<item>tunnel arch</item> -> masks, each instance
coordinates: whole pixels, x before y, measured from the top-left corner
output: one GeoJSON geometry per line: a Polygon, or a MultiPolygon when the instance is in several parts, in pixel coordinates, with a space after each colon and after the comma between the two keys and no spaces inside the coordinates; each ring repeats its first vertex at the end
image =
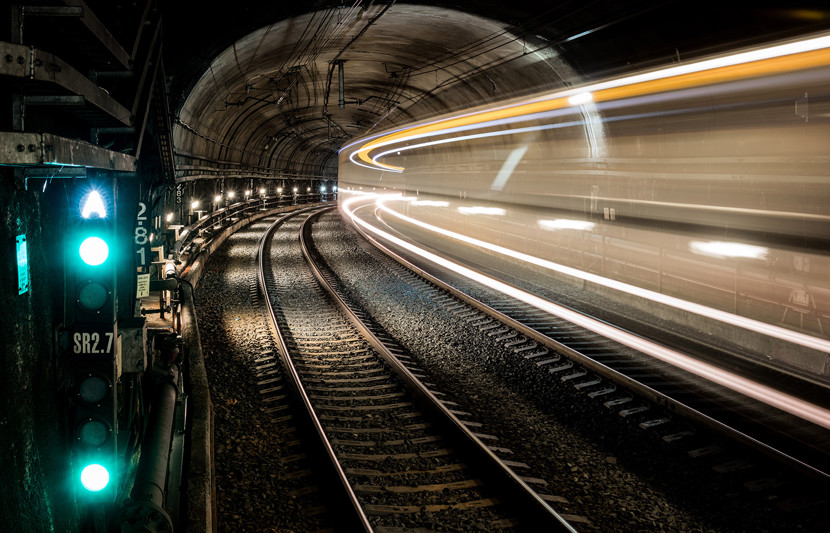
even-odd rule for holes
{"type": "Polygon", "coordinates": [[[174,127],[174,145],[179,153],[218,163],[229,161],[250,167],[267,168],[276,178],[280,173],[293,172],[311,178],[336,178],[330,155],[352,138],[477,104],[485,104],[542,89],[553,89],[578,80],[578,74],[555,52],[539,53],[540,38],[514,35],[509,24],[443,7],[394,3],[369,7],[352,17],[334,21],[327,11],[316,11],[267,25],[241,38],[215,57],[183,102],[174,127]],[[344,70],[343,104],[339,105],[339,60],[344,70]],[[267,154],[260,147],[270,135],[273,143],[267,154]],[[299,161],[316,163],[299,165],[299,161]]]}

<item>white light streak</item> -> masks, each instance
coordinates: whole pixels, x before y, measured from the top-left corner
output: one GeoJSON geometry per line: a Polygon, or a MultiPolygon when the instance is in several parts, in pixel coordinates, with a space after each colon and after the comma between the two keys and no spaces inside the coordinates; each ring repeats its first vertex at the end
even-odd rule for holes
{"type": "Polygon", "coordinates": [[[830,341],[797,332],[677,298],[639,287],[579,270],[470,237],[425,223],[397,212],[385,205],[380,205],[380,209],[396,217],[428,230],[461,242],[484,248],[534,265],[639,297],[644,298],[703,316],[758,333],[776,338],[812,349],[830,353],[830,341]]]}
{"type": "MultiPolygon", "coordinates": [[[[569,121],[552,124],[548,124],[486,132],[436,140],[399,147],[381,152],[374,156],[373,160],[380,159],[396,151],[405,151],[439,145],[493,137],[497,137],[579,126],[583,125],[583,121],[569,121]]],[[[470,126],[466,126],[442,130],[442,134],[464,131],[502,125],[506,125],[533,120],[551,118],[565,114],[562,110],[548,112],[522,116],[510,119],[495,120],[470,126]]],[[[352,162],[361,166],[375,170],[381,170],[352,159],[357,156],[358,152],[354,152],[349,156],[352,162]]],[[[427,135],[415,135],[412,139],[427,137],[427,135]]]]}
{"type": "MultiPolygon", "coordinates": [[[[564,99],[572,106],[583,105],[603,100],[601,91],[634,85],[643,84],[643,94],[664,89],[646,86],[650,82],[694,74],[824,49],[830,47],[830,35],[822,36],[768,47],[622,77],[575,88],[549,93],[535,98],[494,107],[486,110],[446,117],[409,128],[401,128],[348,145],[364,143],[350,155],[350,160],[359,166],[400,173],[402,169],[378,162],[380,154],[366,159],[363,163],[355,160],[380,147],[392,145],[398,145],[382,155],[402,150],[401,144],[417,139],[439,136],[458,131],[489,127],[486,120],[477,121],[476,117],[517,108],[516,114],[507,118],[510,122],[534,120],[534,113],[523,113],[517,109],[527,106],[564,99]],[[444,123],[458,123],[459,119],[464,123],[455,127],[433,128],[444,123]],[[408,130],[413,133],[400,135],[408,130]],[[375,166],[369,165],[370,160],[375,166]]],[[[582,110],[588,117],[588,126],[594,136],[591,140],[594,157],[600,157],[600,145],[595,146],[601,124],[594,111],[582,110]]],[[[704,77],[690,83],[710,84],[704,77]]]]}
{"type": "Polygon", "coordinates": [[[713,241],[708,242],[698,241],[692,241],[689,245],[690,250],[694,253],[719,258],[738,258],[765,259],[769,251],[768,248],[759,246],[733,242],[713,241]]]}
{"type": "Polygon", "coordinates": [[[504,209],[500,208],[480,206],[463,206],[458,208],[458,212],[465,215],[486,215],[503,216],[507,213],[504,209]]]}
{"type": "Polygon", "coordinates": [[[581,92],[568,98],[568,103],[573,106],[583,105],[593,101],[593,94],[590,92],[581,92]]]}
{"type": "Polygon", "coordinates": [[[443,207],[448,207],[450,202],[443,201],[421,200],[414,200],[409,204],[415,206],[420,206],[443,207]]]}
{"type": "Polygon", "coordinates": [[[587,221],[567,219],[560,219],[548,220],[544,219],[537,222],[542,229],[550,230],[571,229],[585,231],[590,231],[594,229],[595,223],[587,221]]]}
{"type": "MultiPolygon", "coordinates": [[[[420,248],[373,226],[355,215],[351,207],[359,197],[344,201],[341,208],[355,224],[380,237],[441,266],[549,313],[658,359],[771,406],[792,414],[822,427],[830,429],[830,411],[821,407],[680,353],[543,299],[420,248]]],[[[383,206],[384,211],[396,214],[387,207],[383,206]]],[[[382,203],[384,199],[379,198],[377,202],[382,203]]]]}
{"type": "Polygon", "coordinates": [[[529,147],[527,144],[514,149],[506,159],[499,172],[491,185],[490,189],[496,191],[501,191],[511,176],[524,155],[527,151],[529,147]]]}
{"type": "Polygon", "coordinates": [[[587,92],[594,93],[598,91],[689,74],[702,72],[719,68],[733,66],[790,55],[818,50],[830,47],[830,34],[820,37],[759,49],[662,69],[614,79],[560,92],[553,93],[529,101],[542,101],[557,97],[570,97],[587,92]]]}

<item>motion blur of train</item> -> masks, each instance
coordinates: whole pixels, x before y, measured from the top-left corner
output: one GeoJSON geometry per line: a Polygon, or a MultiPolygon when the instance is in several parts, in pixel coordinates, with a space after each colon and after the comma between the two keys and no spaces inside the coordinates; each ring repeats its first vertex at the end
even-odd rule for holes
{"type": "Polygon", "coordinates": [[[445,254],[461,257],[466,249],[531,269],[549,275],[550,284],[565,283],[633,306],[640,311],[697,330],[823,381],[830,380],[830,87],[830,34],[819,34],[692,62],[682,63],[435,118],[360,139],[341,150],[338,181],[342,211],[367,221],[445,254]]]}

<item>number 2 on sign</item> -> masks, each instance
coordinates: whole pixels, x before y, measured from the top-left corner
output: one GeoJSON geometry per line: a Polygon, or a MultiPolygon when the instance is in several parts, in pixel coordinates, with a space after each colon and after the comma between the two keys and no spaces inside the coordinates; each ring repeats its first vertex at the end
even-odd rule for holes
{"type": "Polygon", "coordinates": [[[73,336],[74,346],[73,350],[75,354],[104,354],[111,353],[114,334],[110,332],[103,333],[106,339],[106,349],[103,345],[99,346],[101,343],[101,335],[97,332],[76,332],[73,336]]]}

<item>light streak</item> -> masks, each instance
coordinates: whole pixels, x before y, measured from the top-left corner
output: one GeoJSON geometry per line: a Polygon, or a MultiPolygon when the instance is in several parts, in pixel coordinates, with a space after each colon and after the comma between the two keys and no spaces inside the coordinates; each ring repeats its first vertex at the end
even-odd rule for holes
{"type": "Polygon", "coordinates": [[[629,294],[723,322],[745,329],[773,337],[809,348],[830,353],[830,341],[821,339],[755,320],[684,300],[632,285],[586,272],[467,236],[426,223],[400,213],[388,207],[384,202],[393,199],[392,197],[382,197],[377,200],[379,208],[386,213],[427,230],[455,240],[476,246],[553,271],[557,272],[629,294]]]}
{"type": "Polygon", "coordinates": [[[709,242],[697,241],[692,241],[689,245],[690,250],[694,253],[720,258],[732,257],[737,258],[765,259],[769,251],[768,248],[759,246],[733,242],[713,241],[709,242]]]}
{"type": "MultiPolygon", "coordinates": [[[[658,359],[732,390],[830,430],[830,411],[819,406],[680,353],[607,324],[558,305],[420,248],[388,233],[359,218],[351,207],[359,198],[350,198],[340,205],[351,221],[370,232],[427,260],[549,313],[658,359]]],[[[386,198],[377,197],[380,208],[386,198]]]]}
{"type": "Polygon", "coordinates": [[[511,176],[516,167],[519,163],[529,147],[528,145],[523,145],[514,149],[508,156],[490,187],[490,190],[501,191],[511,176]]]}
{"type": "Polygon", "coordinates": [[[618,78],[552,93],[540,97],[476,112],[458,115],[398,130],[369,140],[349,156],[355,164],[378,170],[402,172],[404,168],[377,162],[379,156],[371,157],[370,152],[384,146],[445,134],[457,128],[483,127],[492,121],[512,119],[530,120],[534,114],[572,107],[571,98],[578,102],[586,98],[585,94],[589,93],[595,103],[722,83],[818,67],[830,64],[830,35],[816,37],[777,45],[618,78]]]}
{"type": "Polygon", "coordinates": [[[421,206],[444,207],[448,207],[450,202],[442,201],[418,200],[414,200],[409,204],[415,206],[421,206]]]}
{"type": "MultiPolygon", "coordinates": [[[[393,152],[399,153],[405,151],[444,144],[508,135],[512,135],[579,126],[583,125],[582,121],[571,121],[553,124],[538,125],[520,128],[509,129],[473,134],[457,137],[436,140],[390,149],[373,156],[373,160],[381,158],[393,152]]],[[[506,120],[494,121],[480,126],[485,127],[502,125],[506,125],[517,122],[519,120],[506,120]]],[[[360,166],[374,170],[378,168],[363,164],[354,160],[358,152],[354,152],[348,157],[352,162],[360,166]]],[[[535,118],[548,118],[562,114],[554,112],[537,115],[535,118]]],[[[462,131],[472,129],[472,127],[459,128],[455,131],[462,131]]]]}
{"type": "Polygon", "coordinates": [[[559,219],[551,220],[543,219],[538,221],[539,226],[544,229],[548,230],[571,229],[585,231],[591,231],[595,227],[595,223],[581,220],[563,219],[559,219]]]}
{"type": "Polygon", "coordinates": [[[568,99],[568,103],[573,106],[583,105],[593,101],[593,95],[589,92],[581,92],[569,97],[568,99]]]}
{"type": "Polygon", "coordinates": [[[485,215],[504,216],[507,212],[501,208],[488,207],[484,206],[462,206],[458,208],[458,212],[465,215],[485,215]]]}

